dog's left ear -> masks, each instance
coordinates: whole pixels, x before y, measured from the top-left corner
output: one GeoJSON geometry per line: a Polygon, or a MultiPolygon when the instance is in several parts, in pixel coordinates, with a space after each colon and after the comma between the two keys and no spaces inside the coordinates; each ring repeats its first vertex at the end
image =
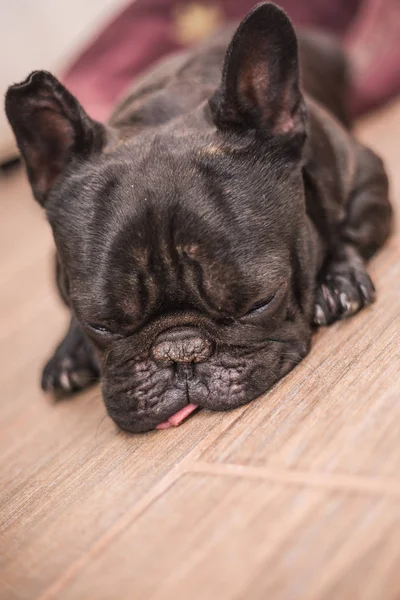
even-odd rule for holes
{"type": "Polygon", "coordinates": [[[5,105],[7,116],[12,127],[20,150],[26,165],[28,175],[35,198],[44,206],[49,193],[74,158],[84,159],[101,150],[105,142],[105,127],[89,118],[75,97],[50,73],[43,71],[34,71],[24,82],[11,86],[7,91],[5,105]]]}
{"type": "Polygon", "coordinates": [[[304,134],[305,109],[299,85],[298,51],[296,34],[289,19],[283,11],[273,4],[265,3],[256,7],[243,21],[234,35],[226,54],[223,70],[221,86],[210,100],[210,107],[214,121],[219,129],[256,129],[270,136],[304,134]]]}

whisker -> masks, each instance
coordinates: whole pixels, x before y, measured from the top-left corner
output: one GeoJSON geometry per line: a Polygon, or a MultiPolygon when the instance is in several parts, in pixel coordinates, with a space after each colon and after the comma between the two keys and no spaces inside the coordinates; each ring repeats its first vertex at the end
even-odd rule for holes
{"type": "Polygon", "coordinates": [[[105,413],[102,418],[101,418],[99,423],[96,429],[95,435],[94,438],[96,441],[99,433],[100,428],[108,417],[108,415],[109,414],[105,413]]]}

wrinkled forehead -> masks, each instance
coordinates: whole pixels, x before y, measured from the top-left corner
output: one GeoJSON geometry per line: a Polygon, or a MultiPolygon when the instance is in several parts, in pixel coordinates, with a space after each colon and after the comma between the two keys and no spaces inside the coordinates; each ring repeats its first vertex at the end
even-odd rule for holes
{"type": "Polygon", "coordinates": [[[233,312],[250,298],[272,291],[289,276],[289,266],[284,254],[277,252],[262,255],[249,239],[247,245],[240,243],[240,238],[218,218],[206,221],[193,210],[177,206],[174,211],[162,211],[159,215],[155,214],[154,206],[149,206],[145,217],[140,220],[135,218],[115,235],[108,251],[104,256],[109,275],[107,279],[112,282],[107,291],[107,296],[113,296],[115,303],[127,303],[131,307],[149,308],[143,305],[143,299],[150,305],[162,307],[166,310],[175,310],[179,307],[233,312]]]}
{"type": "Polygon", "coordinates": [[[90,303],[97,314],[117,313],[122,320],[127,317],[140,324],[143,317],[182,310],[194,310],[209,314],[235,314],[252,299],[265,297],[276,291],[280,284],[290,278],[290,267],[281,255],[270,255],[263,262],[260,256],[237,254],[223,233],[209,232],[207,239],[184,228],[184,221],[176,218],[171,221],[165,220],[164,227],[154,228],[151,220],[138,232],[134,221],[116,234],[86,262],[78,285],[86,298],[91,298],[90,303]]]}

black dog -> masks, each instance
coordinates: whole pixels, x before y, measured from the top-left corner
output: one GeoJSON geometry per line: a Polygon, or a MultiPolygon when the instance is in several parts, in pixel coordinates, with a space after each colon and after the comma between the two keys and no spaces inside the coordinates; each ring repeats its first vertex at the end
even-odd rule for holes
{"type": "Polygon", "coordinates": [[[56,391],[82,388],[100,375],[108,414],[123,428],[135,432],[150,430],[191,403],[214,410],[228,410],[257,398],[295,366],[309,351],[313,324],[324,325],[353,314],[374,300],[374,288],[363,264],[388,238],[391,219],[386,176],[380,159],[350,136],[345,108],[346,62],[335,41],[316,35],[297,39],[288,17],[273,4],[261,4],[240,25],[227,49],[229,31],[197,49],[168,59],[138,83],[106,127],[90,119],[74,97],[50,74],[39,70],[7,91],[6,110],[25,163],[35,197],[45,209],[53,230],[57,251],[57,279],[61,293],[72,314],[70,329],[43,373],[43,389],[56,391]]]}

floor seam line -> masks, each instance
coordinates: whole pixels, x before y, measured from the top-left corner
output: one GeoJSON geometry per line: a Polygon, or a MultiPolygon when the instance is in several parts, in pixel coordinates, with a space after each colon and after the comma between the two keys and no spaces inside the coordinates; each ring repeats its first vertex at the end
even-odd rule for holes
{"type": "Polygon", "coordinates": [[[172,468],[162,476],[160,480],[144,494],[140,500],[134,504],[132,508],[118,519],[112,527],[98,538],[83,555],[75,561],[38,596],[36,600],[50,600],[56,597],[61,591],[67,587],[91,559],[101,553],[105,547],[121,533],[126,525],[128,526],[171,487],[172,487],[181,476],[189,472],[187,466],[193,462],[215,438],[226,432],[235,421],[240,418],[244,411],[243,410],[238,413],[232,413],[231,418],[225,420],[217,427],[213,429],[172,468]]]}
{"type": "Polygon", "coordinates": [[[186,470],[181,467],[183,461],[174,468],[169,471],[151,488],[142,497],[139,501],[134,504],[130,510],[126,512],[103,534],[92,544],[88,551],[75,561],[37,597],[37,600],[49,600],[55,598],[85,567],[90,561],[101,553],[116,538],[155,502],[170,488],[171,488],[186,470]]]}
{"type": "Polygon", "coordinates": [[[393,479],[371,478],[364,476],[330,473],[324,474],[312,471],[308,471],[237,465],[230,463],[216,464],[203,461],[194,461],[185,465],[185,473],[193,473],[226,476],[233,476],[251,479],[260,479],[271,480],[285,484],[300,485],[307,485],[320,488],[370,494],[400,498],[400,483],[393,479]]]}

